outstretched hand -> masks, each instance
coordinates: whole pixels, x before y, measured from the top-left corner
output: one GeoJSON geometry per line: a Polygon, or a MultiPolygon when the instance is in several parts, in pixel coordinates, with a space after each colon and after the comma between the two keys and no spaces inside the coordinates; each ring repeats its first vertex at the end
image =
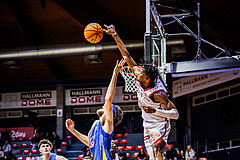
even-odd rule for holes
{"type": "Polygon", "coordinates": [[[108,34],[108,35],[113,36],[115,34],[116,34],[115,26],[111,25],[109,26],[105,25],[103,25],[107,28],[102,30],[108,34]]]}
{"type": "Polygon", "coordinates": [[[121,59],[120,63],[119,60],[117,60],[114,70],[116,73],[120,73],[119,72],[122,68],[126,61],[124,60],[126,59],[121,59]]]}
{"type": "Polygon", "coordinates": [[[65,124],[67,129],[71,132],[72,131],[73,131],[75,126],[74,122],[70,119],[68,119],[66,120],[66,124],[65,124]]]}

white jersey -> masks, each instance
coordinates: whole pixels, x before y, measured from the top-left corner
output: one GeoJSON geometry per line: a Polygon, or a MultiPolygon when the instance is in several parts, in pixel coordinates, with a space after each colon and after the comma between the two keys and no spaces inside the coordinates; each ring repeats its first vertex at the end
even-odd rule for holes
{"type": "Polygon", "coordinates": [[[154,155],[155,155],[154,148],[155,150],[154,144],[161,140],[161,139],[165,141],[167,144],[167,140],[170,132],[171,125],[170,127],[170,119],[162,116],[156,113],[147,113],[140,107],[143,106],[152,106],[156,108],[157,109],[159,108],[164,110],[164,109],[161,105],[161,103],[157,103],[152,100],[151,97],[154,93],[158,93],[159,91],[163,91],[167,94],[167,90],[163,84],[160,80],[158,80],[155,87],[151,88],[143,89],[140,82],[136,81],[138,90],[137,92],[138,98],[138,104],[139,106],[142,110],[143,125],[144,129],[144,141],[149,157],[150,160],[154,160],[156,159],[154,155]]]}
{"type": "MultiPolygon", "coordinates": [[[[166,94],[167,90],[163,84],[160,80],[158,80],[155,87],[151,88],[143,89],[140,82],[136,81],[138,91],[137,92],[138,100],[138,104],[141,109],[141,106],[152,106],[156,108],[156,109],[161,108],[159,109],[164,109],[161,105],[161,103],[157,103],[152,100],[151,97],[154,94],[159,92],[160,91],[164,91],[166,94]]],[[[161,116],[156,113],[146,113],[142,108],[142,117],[145,121],[152,122],[161,122],[166,121],[166,118],[161,116]]]]}

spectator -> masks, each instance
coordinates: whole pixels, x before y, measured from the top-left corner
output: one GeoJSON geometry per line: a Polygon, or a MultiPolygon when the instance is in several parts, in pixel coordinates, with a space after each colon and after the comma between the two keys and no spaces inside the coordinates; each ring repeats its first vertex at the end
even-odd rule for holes
{"type": "Polygon", "coordinates": [[[89,149],[90,148],[88,148],[84,156],[83,155],[83,159],[89,160],[87,159],[92,160],[91,153],[89,149]]]}
{"type": "Polygon", "coordinates": [[[91,153],[89,148],[88,147],[85,149],[85,153],[83,157],[83,158],[89,156],[91,157],[91,153]]]}
{"type": "Polygon", "coordinates": [[[126,153],[123,152],[123,148],[120,148],[120,153],[118,155],[120,160],[126,160],[126,153]]]}
{"type": "Polygon", "coordinates": [[[184,151],[182,150],[180,150],[180,154],[178,158],[178,160],[185,160],[185,158],[184,151]]]}
{"type": "Polygon", "coordinates": [[[28,158],[27,156],[25,160],[34,160],[34,158],[31,152],[30,151],[28,158]]]}
{"type": "Polygon", "coordinates": [[[51,141],[51,135],[50,137],[49,132],[46,132],[44,136],[43,135],[43,139],[47,139],[51,141]]]}
{"type": "Polygon", "coordinates": [[[6,140],[4,145],[3,148],[5,155],[7,155],[8,159],[11,155],[11,146],[8,141],[9,140],[6,140]]]}
{"type": "Polygon", "coordinates": [[[52,133],[52,142],[54,147],[56,147],[56,149],[60,148],[60,138],[56,133],[54,130],[52,133]]]}
{"type": "Polygon", "coordinates": [[[42,129],[40,127],[36,127],[36,129],[34,131],[34,136],[37,132],[38,134],[38,138],[39,136],[42,140],[43,133],[42,129]]]}
{"type": "Polygon", "coordinates": [[[143,148],[141,148],[138,155],[138,160],[146,160],[147,158],[146,153],[145,153],[143,148]]]}
{"type": "Polygon", "coordinates": [[[113,160],[120,160],[118,155],[112,147],[110,150],[110,154],[113,160]]]}
{"type": "Polygon", "coordinates": [[[117,146],[115,140],[111,140],[111,145],[110,154],[113,160],[119,160],[119,157],[117,153],[116,152],[117,146]]]}
{"type": "Polygon", "coordinates": [[[188,144],[187,149],[185,153],[185,159],[188,160],[196,160],[195,152],[192,148],[190,144],[189,146],[188,144]]]}
{"type": "Polygon", "coordinates": [[[171,144],[169,145],[168,146],[168,150],[166,152],[166,159],[169,160],[177,160],[178,155],[176,150],[173,148],[172,144],[171,144]]]}
{"type": "Polygon", "coordinates": [[[11,136],[10,131],[9,133],[5,127],[3,131],[1,134],[1,142],[0,143],[2,144],[0,144],[2,147],[7,139],[9,141],[11,136]]]}
{"type": "Polygon", "coordinates": [[[4,153],[1,146],[0,147],[0,160],[3,160],[4,156],[4,153]]]}
{"type": "Polygon", "coordinates": [[[37,131],[34,136],[31,141],[32,141],[32,150],[37,149],[38,149],[37,146],[38,148],[38,144],[40,140],[39,134],[37,131]]]}

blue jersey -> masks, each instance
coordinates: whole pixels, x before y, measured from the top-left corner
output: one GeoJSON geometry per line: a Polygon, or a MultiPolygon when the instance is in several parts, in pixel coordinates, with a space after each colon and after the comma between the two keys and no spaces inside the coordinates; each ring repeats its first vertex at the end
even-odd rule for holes
{"type": "MultiPolygon", "coordinates": [[[[49,160],[55,160],[56,158],[56,154],[52,153],[52,154],[49,160]]],[[[41,156],[37,159],[39,160],[43,160],[41,156]]]]}
{"type": "Polygon", "coordinates": [[[89,147],[94,160],[112,160],[111,156],[110,155],[111,142],[113,134],[113,132],[111,135],[105,132],[102,127],[101,124],[100,120],[98,120],[94,125],[92,128],[89,140],[89,147]]]}

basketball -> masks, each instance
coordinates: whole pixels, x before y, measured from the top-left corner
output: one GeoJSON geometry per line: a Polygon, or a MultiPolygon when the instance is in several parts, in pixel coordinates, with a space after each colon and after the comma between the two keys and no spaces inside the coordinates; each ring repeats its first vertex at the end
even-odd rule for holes
{"type": "Polygon", "coordinates": [[[95,23],[91,23],[87,25],[84,30],[84,36],[88,42],[92,43],[96,43],[100,42],[103,37],[103,30],[101,26],[99,24],[95,23]]]}

